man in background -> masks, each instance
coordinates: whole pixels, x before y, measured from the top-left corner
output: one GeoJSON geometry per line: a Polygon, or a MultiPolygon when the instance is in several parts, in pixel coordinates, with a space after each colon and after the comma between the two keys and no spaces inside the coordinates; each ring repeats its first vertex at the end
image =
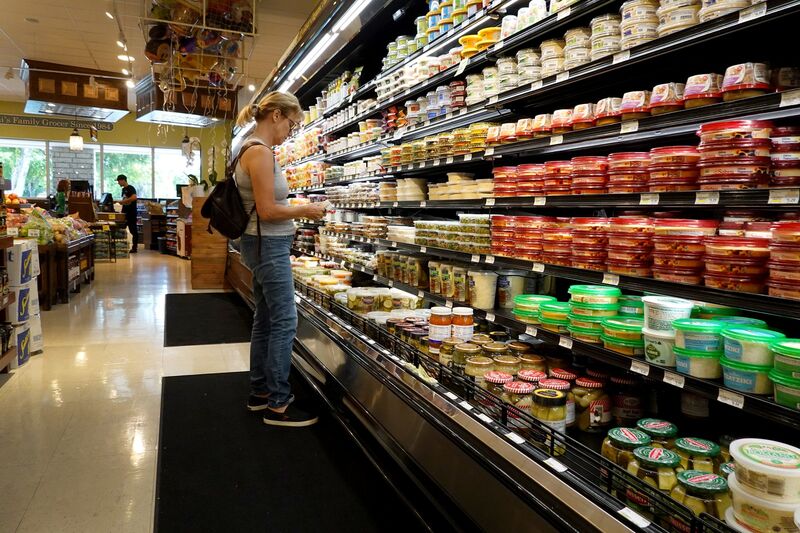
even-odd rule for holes
{"type": "Polygon", "coordinates": [[[122,211],[126,217],[126,225],[132,236],[132,245],[130,253],[138,253],[138,247],[137,207],[137,191],[133,186],[128,184],[127,176],[120,174],[117,178],[118,183],[122,189],[122,198],[117,202],[122,205],[122,211]]]}

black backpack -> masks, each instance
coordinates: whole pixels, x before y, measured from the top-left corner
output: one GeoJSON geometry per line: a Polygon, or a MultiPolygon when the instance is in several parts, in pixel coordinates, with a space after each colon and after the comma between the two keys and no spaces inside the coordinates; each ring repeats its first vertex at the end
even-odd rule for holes
{"type": "MultiPolygon", "coordinates": [[[[252,142],[243,146],[238,154],[228,167],[225,180],[218,183],[203,205],[201,211],[202,216],[210,220],[207,229],[208,233],[212,233],[212,227],[225,237],[234,240],[239,238],[243,235],[256,208],[255,204],[249,213],[245,210],[235,178],[235,169],[240,159],[247,149],[255,145],[264,145],[259,142],[252,142]]],[[[259,236],[260,238],[260,224],[257,224],[259,236]]]]}

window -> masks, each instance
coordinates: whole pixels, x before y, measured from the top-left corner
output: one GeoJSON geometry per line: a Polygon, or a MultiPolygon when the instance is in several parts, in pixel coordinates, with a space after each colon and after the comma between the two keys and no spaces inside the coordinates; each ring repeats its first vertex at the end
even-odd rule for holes
{"type": "Polygon", "coordinates": [[[128,179],[128,183],[136,188],[138,197],[153,198],[152,167],[152,148],[147,148],[109,145],[103,145],[103,191],[112,193],[116,199],[122,191],[116,181],[117,175],[124,174],[128,179]]]}
{"type": "Polygon", "coordinates": [[[66,179],[71,181],[84,180],[94,184],[96,197],[100,194],[99,185],[100,171],[97,156],[100,152],[100,146],[85,144],[83,150],[74,152],[69,150],[69,145],[65,143],[49,142],[48,146],[49,166],[49,194],[55,194],[59,180],[66,179]]]}
{"type": "Polygon", "coordinates": [[[5,179],[11,182],[11,192],[23,197],[41,197],[46,196],[47,186],[47,176],[46,143],[37,141],[11,140],[0,140],[0,161],[3,165],[3,172],[5,179]]]}
{"type": "Polygon", "coordinates": [[[180,149],[168,149],[156,148],[154,151],[155,189],[154,193],[157,198],[172,198],[177,196],[176,185],[189,183],[188,175],[201,176],[201,153],[195,149],[192,165],[187,165],[187,160],[180,149]]]}

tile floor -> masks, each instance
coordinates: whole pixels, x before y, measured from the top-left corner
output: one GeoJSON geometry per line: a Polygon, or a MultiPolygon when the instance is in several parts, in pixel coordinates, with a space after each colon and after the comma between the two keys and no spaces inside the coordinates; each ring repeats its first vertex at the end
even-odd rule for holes
{"type": "Polygon", "coordinates": [[[114,264],[98,263],[94,285],[86,286],[66,304],[42,313],[45,351],[11,374],[0,376],[0,493],[4,498],[0,510],[0,532],[152,532],[154,495],[162,376],[237,371],[248,369],[248,344],[215,345],[163,348],[164,297],[167,293],[190,292],[190,262],[150,251],[114,264]]]}

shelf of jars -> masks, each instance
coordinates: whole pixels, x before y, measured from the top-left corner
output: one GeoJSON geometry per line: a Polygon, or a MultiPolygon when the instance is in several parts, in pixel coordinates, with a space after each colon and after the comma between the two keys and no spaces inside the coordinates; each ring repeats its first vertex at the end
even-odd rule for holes
{"type": "Polygon", "coordinates": [[[703,286],[646,278],[551,264],[495,255],[474,254],[441,248],[347,234],[335,233],[320,229],[320,234],[348,239],[353,241],[427,255],[432,257],[452,259],[493,269],[518,269],[591,284],[613,285],[625,289],[699,300],[710,303],[738,308],[743,310],[800,319],[800,301],[760,294],[746,293],[703,286]]]}
{"type": "MultiPolygon", "coordinates": [[[[579,341],[564,333],[558,333],[545,329],[541,325],[527,323],[519,320],[507,309],[486,310],[473,307],[470,303],[447,298],[399,281],[379,275],[374,270],[333,257],[313,252],[308,249],[297,248],[297,250],[325,260],[338,262],[342,268],[348,268],[372,275],[374,282],[412,294],[430,304],[447,307],[468,307],[472,309],[474,316],[510,330],[516,333],[525,334],[543,341],[550,345],[561,347],[590,358],[702,396],[781,424],[796,430],[800,428],[800,412],[776,403],[770,397],[743,393],[711,380],[703,379],[680,373],[673,367],[665,367],[647,362],[645,358],[624,355],[595,344],[579,341]]],[[[482,268],[481,256],[466,257],[446,251],[445,257],[472,263],[482,268]]],[[[496,267],[519,268],[521,262],[513,261],[504,264],[496,262],[490,263],[496,267]]],[[[693,292],[692,298],[710,303],[719,303],[706,298],[707,293],[693,292]]],[[[750,298],[736,298],[736,293],[731,293],[732,300],[727,300],[726,304],[746,303],[750,298]]],[[[534,272],[558,276],[559,272],[547,271],[547,266],[543,265],[544,273],[535,268],[534,272]]],[[[580,278],[576,280],[588,283],[600,283],[604,280],[580,278]]],[[[420,252],[401,243],[397,243],[399,249],[420,252]]],[[[800,317],[800,303],[796,303],[794,318],[800,317]]],[[[628,289],[655,291],[632,286],[623,286],[628,289]]],[[[659,292],[663,294],[682,296],[669,291],[659,292]]],[[[369,242],[356,237],[357,242],[369,242]]]]}

